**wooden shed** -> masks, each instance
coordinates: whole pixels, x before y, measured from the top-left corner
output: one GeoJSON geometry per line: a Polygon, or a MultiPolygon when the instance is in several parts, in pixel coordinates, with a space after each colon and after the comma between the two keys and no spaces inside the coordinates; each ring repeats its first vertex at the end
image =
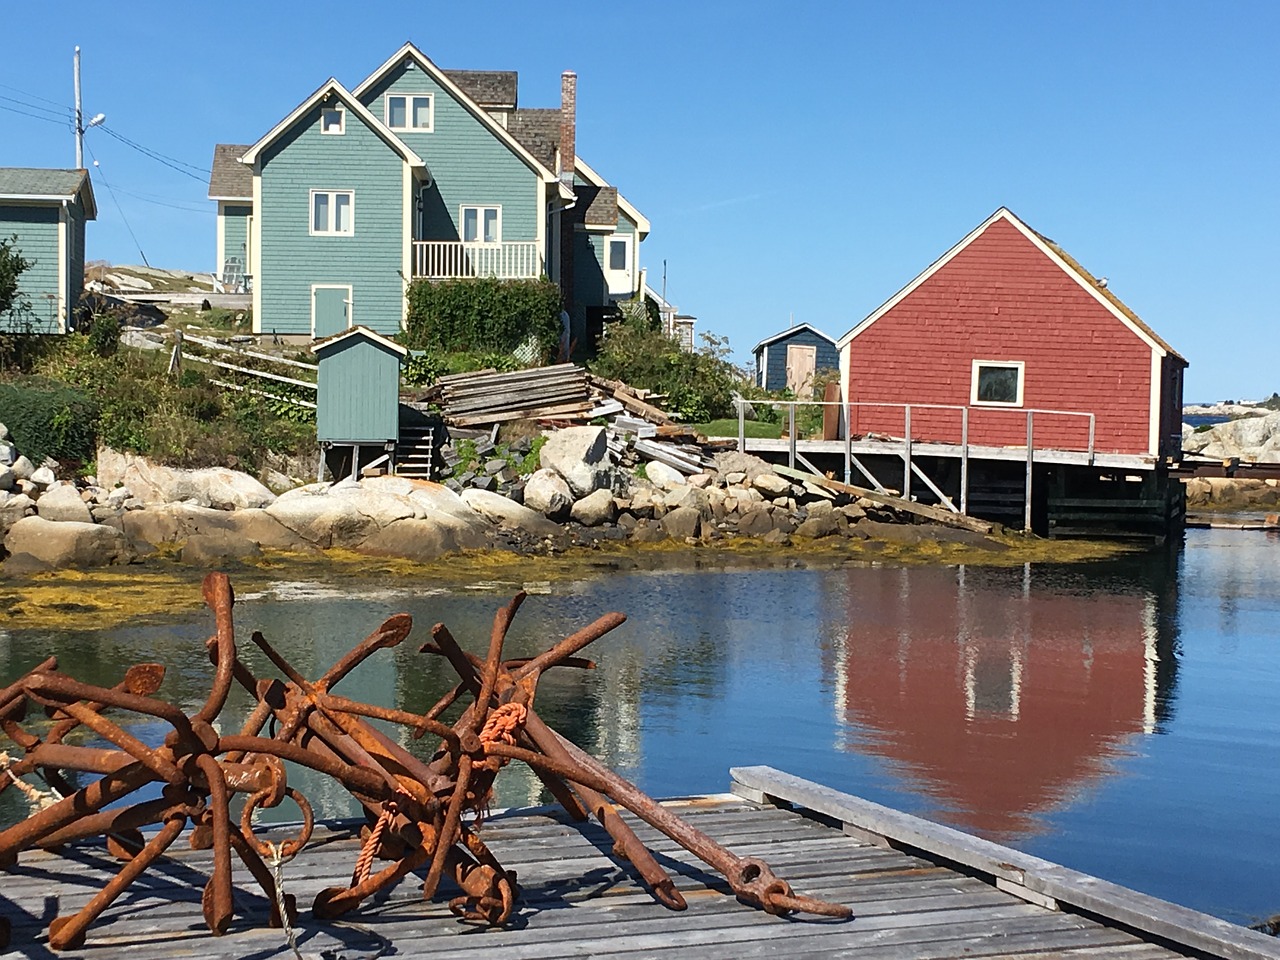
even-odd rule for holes
{"type": "Polygon", "coordinates": [[[789,389],[799,397],[807,400],[817,372],[838,369],[839,358],[836,340],[807,323],[801,323],[762,340],[753,349],[756,367],[756,384],[763,389],[772,390],[789,389]]]}
{"type": "Polygon", "coordinates": [[[85,222],[96,218],[96,206],[88,173],[85,169],[0,168],[0,239],[16,238],[14,248],[30,265],[18,278],[18,297],[13,307],[0,318],[0,332],[65,333],[70,327],[84,284],[85,222]]]}
{"type": "Polygon", "coordinates": [[[1126,455],[1138,463],[1180,457],[1182,376],[1188,362],[1113,293],[1105,280],[1093,277],[1055,243],[1030,228],[1006,208],[1001,208],[840,339],[840,366],[852,433],[904,434],[903,404],[912,405],[910,431],[920,440],[960,443],[963,425],[966,443],[999,447],[1027,446],[1030,414],[1034,414],[1036,447],[1126,455]]]}
{"type": "Polygon", "coordinates": [[[318,361],[317,400],[317,440],[325,447],[351,447],[356,453],[350,464],[353,476],[360,458],[360,448],[369,447],[392,452],[399,435],[399,394],[401,362],[408,352],[405,348],[363,326],[356,326],[314,344],[311,348],[318,361]]]}

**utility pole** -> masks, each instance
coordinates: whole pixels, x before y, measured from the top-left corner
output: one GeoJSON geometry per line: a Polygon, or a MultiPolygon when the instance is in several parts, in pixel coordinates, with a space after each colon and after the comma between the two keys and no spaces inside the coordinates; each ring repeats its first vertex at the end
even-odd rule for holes
{"type": "Polygon", "coordinates": [[[76,158],[76,169],[84,169],[83,152],[83,141],[84,129],[82,117],[80,69],[80,47],[76,45],[74,55],[74,66],[73,70],[74,78],[75,128],[76,158]]]}

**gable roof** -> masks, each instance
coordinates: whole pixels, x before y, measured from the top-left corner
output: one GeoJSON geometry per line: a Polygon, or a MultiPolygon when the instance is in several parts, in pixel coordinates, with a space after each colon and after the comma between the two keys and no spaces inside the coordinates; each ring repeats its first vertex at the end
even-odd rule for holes
{"type": "Polygon", "coordinates": [[[0,167],[0,200],[43,201],[55,202],[71,201],[82,194],[87,219],[96,219],[96,204],[88,171],[83,169],[0,167]]]}
{"type": "Polygon", "coordinates": [[[1153,349],[1162,355],[1169,355],[1185,364],[1186,360],[1120,300],[1059,247],[1029,227],[1006,207],[1001,207],[920,274],[850,330],[836,344],[842,349],[927,280],[979,237],[995,222],[1003,220],[1011,224],[1120,321],[1153,349]]]}
{"type": "Polygon", "coordinates": [[[479,106],[489,109],[515,109],[517,104],[518,72],[512,71],[444,70],[443,72],[479,106]]]}
{"type": "MultiPolygon", "coordinates": [[[[650,221],[622,195],[618,193],[616,197],[617,208],[636,223],[637,230],[642,240],[647,236],[651,229],[650,221]]],[[[594,186],[603,188],[612,186],[597,173],[579,157],[575,156],[575,169],[577,173],[594,186]]]]}
{"type": "Polygon", "coordinates": [[[285,133],[305,114],[328,97],[333,96],[358,117],[406,161],[412,166],[425,169],[426,163],[398,137],[383,125],[356,97],[334,78],[330,78],[262,138],[249,148],[239,159],[242,164],[256,164],[265,148],[285,133]]]}
{"type": "Polygon", "coordinates": [[[803,322],[792,326],[776,334],[761,340],[752,349],[753,354],[770,344],[788,337],[802,330],[806,330],[835,345],[837,340],[807,323],[803,322]]]}
{"type": "Polygon", "coordinates": [[[407,60],[411,60],[421,69],[429,75],[461,105],[546,182],[554,182],[559,178],[517,139],[500,124],[445,71],[438,67],[410,42],[406,42],[400,49],[356,87],[352,93],[357,98],[386,76],[389,71],[407,60]]]}
{"type": "Polygon", "coordinates": [[[208,194],[208,199],[219,200],[252,200],[252,168],[239,162],[239,158],[249,150],[252,145],[230,144],[216,144],[212,163],[208,194]]]}
{"type": "Polygon", "coordinates": [[[409,351],[401,345],[389,339],[362,325],[356,325],[336,334],[313,343],[310,348],[311,352],[318,354],[334,347],[343,341],[355,336],[359,336],[390,350],[398,354],[402,357],[407,356],[409,351]]]}

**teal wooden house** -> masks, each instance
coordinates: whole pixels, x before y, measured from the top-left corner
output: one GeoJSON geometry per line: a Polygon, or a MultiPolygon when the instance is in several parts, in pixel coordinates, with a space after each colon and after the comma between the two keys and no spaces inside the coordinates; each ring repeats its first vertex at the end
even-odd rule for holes
{"type": "Polygon", "coordinates": [[[71,326],[84,284],[85,222],[96,218],[96,204],[87,170],[80,169],[8,168],[0,168],[0,239],[14,241],[14,248],[31,265],[19,276],[17,296],[10,310],[0,316],[0,332],[65,333],[71,326]]]}
{"type": "Polygon", "coordinates": [[[386,336],[401,332],[407,313],[407,285],[414,280],[439,281],[477,276],[519,281],[547,277],[561,285],[574,343],[591,344],[612,304],[643,289],[638,246],[650,230],[648,220],[576,155],[576,74],[562,75],[560,109],[523,109],[517,103],[518,78],[515,72],[442,70],[411,44],[406,44],[351,90],[330,78],[252,145],[219,144],[215,147],[209,193],[218,204],[218,267],[240,260],[251,279],[255,333],[326,337],[359,324],[386,336]]]}
{"type": "MultiPolygon", "coordinates": [[[[401,364],[408,352],[404,347],[363,326],[355,326],[314,344],[312,348],[318,360],[317,398],[317,438],[323,449],[349,448],[351,455],[346,464],[354,478],[359,468],[382,453],[392,454],[399,435],[399,393],[401,364]]],[[[346,469],[332,469],[335,476],[346,469]]]]}

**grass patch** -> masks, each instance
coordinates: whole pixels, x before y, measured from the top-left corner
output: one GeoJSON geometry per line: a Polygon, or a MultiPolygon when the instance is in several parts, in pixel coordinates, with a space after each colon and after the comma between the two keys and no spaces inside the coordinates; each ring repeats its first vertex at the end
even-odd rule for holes
{"type": "MultiPolygon", "coordinates": [[[[726,418],[690,425],[698,432],[709,437],[738,437],[739,421],[735,418],[726,418]]],[[[781,424],[758,421],[746,421],[744,426],[746,438],[777,439],[781,436],[781,424]]]]}

